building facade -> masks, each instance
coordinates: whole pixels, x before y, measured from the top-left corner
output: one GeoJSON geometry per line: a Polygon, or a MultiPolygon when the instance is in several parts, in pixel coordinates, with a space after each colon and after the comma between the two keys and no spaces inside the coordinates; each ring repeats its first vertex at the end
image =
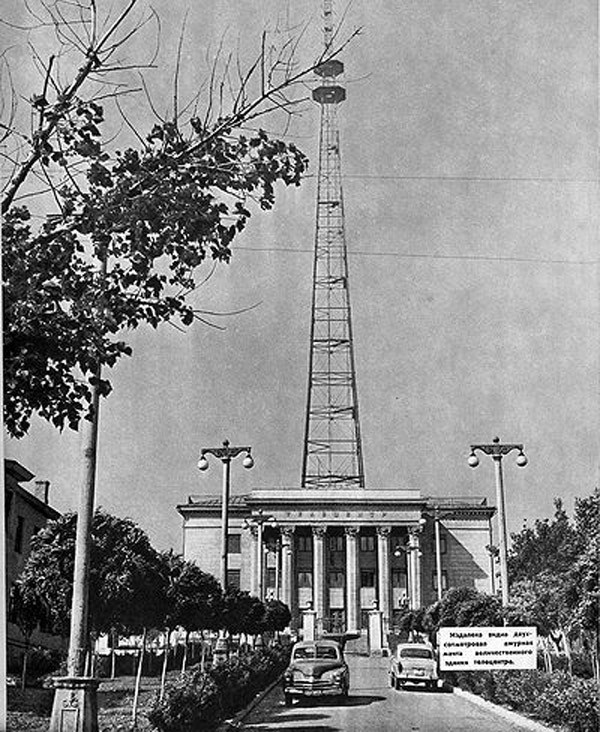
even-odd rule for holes
{"type": "MultiPolygon", "coordinates": [[[[392,629],[405,608],[416,609],[434,602],[449,587],[468,586],[487,593],[494,593],[493,562],[488,548],[492,545],[491,520],[496,510],[483,499],[424,498],[414,489],[257,490],[229,501],[227,582],[261,598],[278,598],[289,606],[296,626],[303,610],[313,608],[322,631],[355,633],[367,627],[369,611],[376,607],[382,611],[384,629],[392,629]]],[[[222,534],[220,496],[190,496],[188,502],[176,508],[183,518],[184,557],[219,578],[222,534]]]]}
{"type": "MultiPolygon", "coordinates": [[[[49,505],[49,481],[33,481],[35,475],[15,460],[5,460],[5,517],[6,537],[5,541],[7,601],[7,662],[10,670],[16,671],[20,666],[25,647],[25,640],[17,625],[13,622],[14,614],[11,602],[12,589],[28,558],[31,548],[31,541],[35,534],[46,525],[47,521],[59,518],[61,514],[49,505]]],[[[33,634],[30,640],[31,645],[54,649],[61,648],[62,640],[39,627],[33,634]]]]}

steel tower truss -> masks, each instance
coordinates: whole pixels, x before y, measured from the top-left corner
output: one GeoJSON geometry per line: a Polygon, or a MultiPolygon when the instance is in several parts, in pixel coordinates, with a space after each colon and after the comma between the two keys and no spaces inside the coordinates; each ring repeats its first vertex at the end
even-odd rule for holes
{"type": "MultiPolygon", "coordinates": [[[[316,227],[313,270],[313,290],[308,394],[306,414],[302,482],[302,488],[364,488],[364,476],[353,344],[341,171],[340,142],[337,118],[338,105],[347,97],[345,90],[337,81],[343,70],[343,64],[335,59],[323,63],[316,71],[321,80],[319,86],[313,90],[313,98],[321,107],[316,227]]],[[[332,41],[331,0],[325,0],[325,47],[332,41]]]]}

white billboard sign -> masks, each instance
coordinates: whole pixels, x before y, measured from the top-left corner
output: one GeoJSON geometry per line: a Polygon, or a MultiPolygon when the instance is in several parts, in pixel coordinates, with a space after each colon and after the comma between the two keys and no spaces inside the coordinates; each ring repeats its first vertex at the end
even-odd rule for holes
{"type": "Polygon", "coordinates": [[[443,627],[439,629],[438,644],[440,670],[452,671],[497,669],[504,670],[535,669],[537,664],[537,631],[535,627],[443,627]]]}

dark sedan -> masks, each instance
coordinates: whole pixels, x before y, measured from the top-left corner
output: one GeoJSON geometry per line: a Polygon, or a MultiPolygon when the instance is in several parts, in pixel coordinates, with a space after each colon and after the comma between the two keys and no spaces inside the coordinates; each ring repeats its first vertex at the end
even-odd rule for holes
{"type": "Polygon", "coordinates": [[[291,705],[294,698],[302,696],[334,696],[347,697],[349,687],[349,671],[340,646],[337,642],[328,640],[297,642],[292,649],[291,662],[284,675],[284,692],[286,705],[291,705]]]}

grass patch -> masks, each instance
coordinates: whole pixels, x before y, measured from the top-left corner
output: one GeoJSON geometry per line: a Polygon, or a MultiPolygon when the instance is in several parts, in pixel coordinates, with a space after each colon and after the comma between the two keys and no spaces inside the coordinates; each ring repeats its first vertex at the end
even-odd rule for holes
{"type": "MultiPolygon", "coordinates": [[[[52,709],[54,694],[53,689],[29,688],[24,690],[8,687],[8,698],[7,732],[47,732],[52,709]]],[[[123,676],[113,680],[107,679],[102,680],[98,692],[98,719],[100,732],[130,732],[135,680],[134,676],[123,676]]],[[[147,718],[147,713],[159,688],[160,682],[159,677],[143,677],[138,705],[138,716],[136,732],[145,732],[152,729],[147,718]]],[[[178,670],[168,673],[169,680],[174,681],[180,676],[178,670]]]]}

